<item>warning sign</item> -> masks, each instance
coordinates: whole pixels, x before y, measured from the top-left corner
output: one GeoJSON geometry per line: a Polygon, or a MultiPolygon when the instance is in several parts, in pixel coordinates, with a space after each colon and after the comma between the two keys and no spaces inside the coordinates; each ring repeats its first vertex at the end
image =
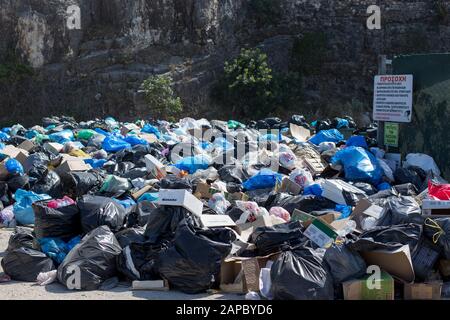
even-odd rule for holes
{"type": "Polygon", "coordinates": [[[384,144],[387,146],[398,147],[399,135],[399,124],[397,123],[392,123],[386,122],[384,126],[384,144]]]}
{"type": "Polygon", "coordinates": [[[374,85],[374,100],[373,119],[379,121],[402,122],[411,122],[412,114],[413,90],[413,75],[381,75],[375,76],[374,85]]]}

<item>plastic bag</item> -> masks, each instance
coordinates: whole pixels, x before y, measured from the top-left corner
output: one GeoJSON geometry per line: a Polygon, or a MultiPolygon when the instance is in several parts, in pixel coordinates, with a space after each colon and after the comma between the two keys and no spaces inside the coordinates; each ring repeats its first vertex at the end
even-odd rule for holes
{"type": "Polygon", "coordinates": [[[18,226],[11,235],[8,242],[8,246],[6,251],[10,251],[23,247],[34,249],[34,241],[35,239],[32,228],[22,227],[18,226]]]}
{"type": "Polygon", "coordinates": [[[13,224],[15,224],[15,218],[13,208],[13,206],[12,205],[5,208],[0,211],[0,225],[2,225],[5,227],[12,227],[13,224]]]}
{"type": "Polygon", "coordinates": [[[401,168],[397,168],[394,172],[394,176],[396,184],[403,184],[410,183],[414,185],[417,189],[420,189],[423,182],[423,180],[417,171],[411,169],[401,168]]]}
{"type": "Polygon", "coordinates": [[[375,185],[379,184],[382,178],[383,172],[376,158],[371,153],[360,147],[348,147],[336,153],[332,160],[332,164],[343,164],[346,179],[353,181],[369,182],[375,185]]]}
{"type": "Polygon", "coordinates": [[[148,141],[135,135],[129,135],[122,139],[131,145],[131,146],[140,145],[147,145],[149,144],[148,141]]]}
{"type": "Polygon", "coordinates": [[[281,166],[290,170],[294,169],[295,168],[297,159],[294,153],[292,152],[281,152],[279,155],[279,162],[281,166]]]}
{"type": "Polygon", "coordinates": [[[289,179],[299,185],[302,189],[314,182],[314,181],[311,174],[308,170],[304,169],[296,169],[289,174],[289,179]]]}
{"type": "Polygon", "coordinates": [[[318,149],[320,153],[330,150],[332,150],[336,148],[336,144],[333,142],[321,142],[319,145],[318,149]]]}
{"type": "Polygon", "coordinates": [[[422,169],[426,172],[427,172],[431,170],[435,175],[440,176],[441,173],[433,158],[425,154],[416,153],[412,154],[408,154],[406,157],[405,167],[407,168],[412,167],[418,167],[422,169]]]}
{"type": "Polygon", "coordinates": [[[439,245],[442,249],[444,259],[449,260],[450,258],[450,218],[427,218],[424,223],[424,232],[425,236],[435,244],[439,245]]]}
{"type": "Polygon", "coordinates": [[[128,246],[132,243],[142,243],[146,241],[144,234],[145,229],[141,227],[132,227],[134,228],[130,228],[124,229],[116,233],[115,236],[121,247],[124,248],[128,246]]]}
{"type": "Polygon", "coordinates": [[[39,274],[43,272],[48,272],[54,269],[53,261],[43,253],[29,248],[21,247],[22,248],[15,249],[6,253],[1,262],[2,267],[5,273],[13,279],[18,281],[35,282],[39,274]]]}
{"type": "Polygon", "coordinates": [[[102,174],[98,172],[93,171],[91,172],[70,172],[69,174],[63,175],[61,177],[63,184],[64,195],[65,194],[73,198],[77,198],[82,196],[91,192],[98,191],[101,187],[105,178],[102,174]]]}
{"type": "Polygon", "coordinates": [[[67,243],[62,240],[58,238],[42,238],[38,240],[39,244],[40,244],[41,250],[44,253],[59,265],[63,262],[68,252],[74,248],[81,240],[81,236],[76,236],[67,243]]]}
{"type": "Polygon", "coordinates": [[[84,195],[78,202],[78,206],[80,210],[82,229],[85,234],[100,226],[105,225],[109,227],[114,232],[119,231],[124,225],[124,221],[126,214],[125,208],[112,199],[99,196],[84,195]]]}
{"type": "Polygon", "coordinates": [[[257,251],[259,256],[264,256],[273,253],[278,252],[283,246],[287,245],[293,247],[307,240],[303,235],[301,223],[297,221],[288,223],[278,224],[273,226],[261,227],[256,228],[250,236],[247,242],[256,244],[257,251]]]}
{"type": "Polygon", "coordinates": [[[334,298],[334,292],[332,276],[327,265],[323,260],[323,253],[307,247],[303,247],[288,251],[284,251],[272,266],[271,273],[272,291],[275,300],[330,300],[334,298]]]}
{"type": "Polygon", "coordinates": [[[269,212],[270,215],[273,215],[278,217],[282,219],[287,222],[291,221],[290,220],[290,215],[288,211],[281,207],[272,207],[269,212]]]}
{"type": "Polygon", "coordinates": [[[63,262],[58,268],[58,280],[70,290],[76,289],[79,290],[94,290],[99,289],[103,282],[117,275],[116,260],[122,250],[114,235],[107,226],[100,226],[87,234],[67,255],[63,262]],[[80,274],[79,281],[74,281],[73,277],[74,271],[80,274]]]}
{"type": "Polygon", "coordinates": [[[248,179],[248,177],[243,170],[242,165],[238,164],[233,164],[235,165],[225,165],[218,170],[218,175],[219,173],[220,180],[229,183],[236,183],[241,184],[244,180],[248,179]]]}
{"type": "Polygon", "coordinates": [[[450,200],[450,184],[439,184],[435,183],[430,180],[428,183],[428,195],[431,199],[440,200],[450,200]]]}
{"type": "Polygon", "coordinates": [[[196,155],[198,156],[193,156],[184,158],[177,162],[175,165],[178,169],[186,171],[190,173],[190,174],[194,174],[197,170],[204,170],[208,168],[210,166],[211,160],[208,156],[202,155],[196,155]]]}
{"type": "Polygon", "coordinates": [[[346,145],[346,146],[350,146],[361,147],[367,149],[368,149],[368,146],[365,137],[361,136],[352,136],[347,140],[346,145]]]}
{"type": "Polygon", "coordinates": [[[15,159],[10,159],[6,161],[5,166],[7,171],[11,174],[17,174],[21,175],[24,174],[24,170],[23,167],[20,162],[15,159]]]}
{"type": "Polygon", "coordinates": [[[274,172],[269,169],[263,169],[243,183],[243,188],[247,190],[251,190],[271,188],[275,187],[276,183],[281,183],[282,175],[274,172]]]}
{"type": "Polygon", "coordinates": [[[185,209],[181,207],[169,206],[164,206],[156,209],[151,212],[148,219],[146,228],[145,235],[149,243],[159,243],[164,240],[172,240],[175,234],[177,228],[180,222],[187,217],[190,213],[185,209]]]}
{"type": "Polygon", "coordinates": [[[118,196],[122,194],[131,189],[131,184],[128,179],[115,176],[116,175],[109,175],[104,182],[102,187],[99,192],[109,193],[109,194],[118,196]]]}
{"type": "Polygon", "coordinates": [[[224,195],[221,193],[214,193],[208,202],[208,206],[218,214],[225,214],[227,208],[231,205],[229,201],[226,200],[224,195]]]}
{"type": "Polygon", "coordinates": [[[88,140],[92,138],[92,136],[96,135],[96,132],[94,130],[88,129],[81,129],[77,134],[77,139],[88,140]]]}
{"type": "Polygon", "coordinates": [[[38,239],[51,237],[56,238],[60,238],[65,241],[66,241],[82,233],[81,231],[80,218],[80,213],[78,207],[74,204],[58,208],[51,208],[44,202],[41,202],[33,204],[33,209],[35,217],[35,234],[38,239]]]}
{"type": "Polygon", "coordinates": [[[59,198],[63,196],[63,189],[60,177],[55,171],[47,170],[46,169],[46,173],[43,174],[37,182],[35,182],[30,190],[36,193],[41,194],[47,194],[53,198],[59,198]]]}
{"type": "Polygon", "coordinates": [[[377,223],[377,225],[382,226],[388,226],[404,224],[411,223],[416,223],[420,224],[423,223],[424,219],[422,216],[422,212],[420,207],[413,197],[406,196],[402,196],[398,197],[394,196],[389,198],[381,204],[384,209],[380,218],[377,223]]]}
{"type": "Polygon", "coordinates": [[[259,207],[257,203],[256,202],[246,201],[236,201],[236,206],[243,212],[238,221],[236,222],[239,224],[243,224],[247,222],[251,222],[255,221],[258,217],[265,215],[269,215],[266,209],[262,207],[259,207]]]}
{"type": "Polygon", "coordinates": [[[109,136],[104,139],[102,143],[102,147],[105,151],[110,152],[116,152],[120,151],[124,149],[131,148],[131,145],[127,142],[122,139],[119,138],[114,136],[109,136]]]}
{"type": "Polygon", "coordinates": [[[29,224],[34,224],[35,220],[32,204],[37,201],[44,200],[48,200],[52,198],[45,194],[37,194],[33,192],[24,190],[19,188],[14,195],[16,202],[13,207],[15,218],[18,224],[26,225],[29,224]]]}
{"type": "Polygon", "coordinates": [[[48,136],[51,141],[61,144],[63,144],[67,142],[72,141],[74,140],[74,136],[72,131],[70,130],[64,130],[59,132],[53,133],[48,136]]]}
{"type": "Polygon", "coordinates": [[[335,287],[341,285],[341,283],[349,280],[356,279],[360,278],[366,274],[366,264],[364,260],[359,253],[350,249],[344,244],[339,245],[334,243],[331,247],[326,250],[324,257],[324,261],[329,265],[331,273],[333,277],[335,287]]]}
{"type": "Polygon", "coordinates": [[[212,287],[219,277],[221,262],[231,251],[231,244],[236,238],[232,230],[223,228],[211,229],[202,230],[194,227],[183,220],[178,227],[175,236],[173,244],[171,247],[160,254],[160,262],[159,271],[162,277],[168,280],[171,287],[187,293],[197,293],[202,292],[212,287]]]}
{"type": "Polygon", "coordinates": [[[159,130],[155,127],[149,124],[145,124],[143,128],[141,130],[142,133],[146,133],[153,134],[159,139],[161,138],[161,134],[159,130]]]}
{"type": "Polygon", "coordinates": [[[309,142],[318,145],[323,142],[332,142],[337,143],[343,140],[344,140],[344,136],[336,129],[332,129],[328,130],[324,130],[320,131],[315,135],[309,139],[309,142]]]}
{"type": "Polygon", "coordinates": [[[163,189],[179,189],[192,190],[192,185],[190,181],[188,179],[184,178],[179,178],[175,176],[169,176],[161,180],[160,184],[160,188],[163,189]]]}

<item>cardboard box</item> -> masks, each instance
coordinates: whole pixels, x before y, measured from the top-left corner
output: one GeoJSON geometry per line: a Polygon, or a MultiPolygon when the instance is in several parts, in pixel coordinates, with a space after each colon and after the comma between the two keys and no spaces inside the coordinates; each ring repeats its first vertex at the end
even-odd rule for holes
{"type": "Polygon", "coordinates": [[[423,215],[432,216],[446,216],[450,215],[450,201],[438,200],[425,199],[422,201],[422,205],[423,215]]]}
{"type": "Polygon", "coordinates": [[[382,271],[380,279],[375,280],[375,284],[370,279],[369,282],[373,285],[379,285],[379,288],[368,288],[368,280],[371,275],[368,275],[361,279],[347,281],[343,283],[344,300],[394,300],[394,279],[386,272],[382,271]]]}
{"type": "Polygon", "coordinates": [[[242,261],[235,260],[231,260],[227,261],[226,260],[221,263],[220,283],[220,287],[221,291],[228,293],[243,294],[247,293],[247,287],[244,272],[242,265],[242,261]]]}
{"type": "Polygon", "coordinates": [[[209,199],[216,193],[224,192],[223,193],[224,195],[227,200],[231,202],[240,200],[245,201],[249,198],[248,197],[244,192],[230,193],[226,192],[213,188],[209,185],[206,183],[199,183],[196,188],[196,192],[195,193],[196,197],[200,198],[209,199]]]}
{"type": "Polygon", "coordinates": [[[156,179],[160,180],[164,178],[167,174],[164,167],[165,167],[164,164],[154,157],[149,154],[144,157],[146,165],[147,171],[149,171],[156,179]]]}
{"type": "Polygon", "coordinates": [[[261,268],[264,268],[269,260],[274,261],[279,257],[279,253],[275,253],[273,254],[261,257],[257,257],[249,258],[241,260],[242,262],[242,266],[244,274],[245,285],[248,291],[252,291],[259,292],[259,279],[261,268]]]}
{"type": "Polygon", "coordinates": [[[322,186],[323,190],[322,197],[326,198],[339,204],[346,205],[347,203],[345,199],[343,194],[343,190],[365,197],[365,193],[361,190],[348,183],[341,180],[325,180],[322,186]]]}
{"type": "Polygon", "coordinates": [[[159,192],[159,198],[157,202],[155,202],[159,205],[178,206],[183,207],[192,213],[198,216],[202,216],[203,207],[203,203],[194,196],[189,192],[183,189],[161,189],[159,192]]]}
{"type": "Polygon", "coordinates": [[[34,142],[29,140],[24,140],[18,147],[18,148],[24,150],[28,152],[32,151],[33,149],[37,147],[35,143],[34,145],[34,142]]]}
{"type": "Polygon", "coordinates": [[[404,284],[404,300],[441,300],[441,293],[443,282],[441,281],[432,281],[434,282],[422,283],[404,284]]]}
{"type": "Polygon", "coordinates": [[[415,279],[415,275],[413,267],[409,246],[405,245],[394,251],[380,250],[372,251],[360,252],[361,256],[363,257],[367,265],[377,265],[381,268],[386,271],[393,276],[407,283],[412,283],[415,279]]]}
{"type": "Polygon", "coordinates": [[[326,223],[330,224],[336,220],[340,215],[340,213],[336,212],[332,212],[325,214],[321,216],[314,216],[297,209],[295,209],[292,215],[291,220],[292,221],[300,221],[305,228],[306,228],[316,219],[320,219],[326,223]]]}
{"type": "Polygon", "coordinates": [[[371,216],[375,218],[375,219],[379,219],[382,216],[384,209],[381,207],[373,204],[366,199],[361,199],[357,204],[352,213],[350,217],[355,221],[359,230],[362,230],[361,226],[361,222],[363,218],[367,216],[371,216]]]}
{"type": "Polygon", "coordinates": [[[15,159],[21,163],[24,166],[29,155],[29,153],[25,150],[20,149],[11,145],[6,145],[5,148],[4,148],[0,150],[0,154],[4,155],[4,156],[15,159]]]}
{"type": "Polygon", "coordinates": [[[63,145],[55,142],[46,142],[43,146],[44,149],[51,153],[55,155],[57,155],[61,152],[64,147],[63,145]]]}
{"type": "Polygon", "coordinates": [[[440,260],[438,264],[439,271],[440,273],[443,277],[450,277],[450,260],[440,260]]]}
{"type": "Polygon", "coordinates": [[[237,227],[236,223],[232,220],[230,216],[226,215],[216,215],[202,214],[200,218],[201,222],[204,227],[212,228],[217,227],[226,227],[237,228],[237,227]]]}
{"type": "Polygon", "coordinates": [[[309,158],[305,158],[303,161],[304,164],[310,172],[314,175],[316,175],[320,174],[324,171],[326,167],[322,162],[320,159],[309,158]]]}
{"type": "Polygon", "coordinates": [[[259,217],[253,222],[242,224],[238,224],[238,227],[241,239],[246,242],[255,229],[259,227],[268,226],[272,226],[274,225],[286,223],[287,222],[278,217],[271,215],[267,216],[261,216],[259,217]]]}
{"type": "Polygon", "coordinates": [[[150,281],[133,281],[132,284],[132,289],[135,290],[140,290],[159,291],[169,291],[169,285],[167,281],[165,280],[152,280],[150,281]]]}
{"type": "Polygon", "coordinates": [[[86,164],[83,160],[79,159],[75,160],[63,160],[59,166],[54,170],[58,173],[75,172],[81,172],[90,170],[93,168],[88,164],[86,164]]]}
{"type": "Polygon", "coordinates": [[[315,219],[306,229],[304,232],[304,235],[320,247],[324,248],[328,248],[337,239],[338,235],[332,226],[320,219],[315,219]]]}
{"type": "Polygon", "coordinates": [[[283,179],[282,182],[280,189],[277,191],[282,192],[288,192],[292,194],[293,195],[297,195],[301,192],[302,188],[302,187],[288,178],[287,177],[283,179]]]}

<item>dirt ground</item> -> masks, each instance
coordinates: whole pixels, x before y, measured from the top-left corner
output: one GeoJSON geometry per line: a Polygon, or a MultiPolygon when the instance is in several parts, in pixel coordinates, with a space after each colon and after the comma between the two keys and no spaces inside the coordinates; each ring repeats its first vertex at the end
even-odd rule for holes
{"type": "MultiPolygon", "coordinates": [[[[12,281],[0,284],[0,300],[140,300],[144,299],[151,300],[232,300],[243,299],[243,295],[221,294],[223,293],[213,294],[204,294],[190,295],[175,291],[162,292],[152,291],[132,291],[129,283],[121,283],[113,289],[106,291],[71,291],[67,289],[62,285],[58,283],[54,283],[46,286],[39,286],[38,284],[12,281]]],[[[4,257],[8,242],[12,230],[0,229],[0,260],[4,257]]],[[[4,273],[0,265],[0,274],[4,273]]]]}

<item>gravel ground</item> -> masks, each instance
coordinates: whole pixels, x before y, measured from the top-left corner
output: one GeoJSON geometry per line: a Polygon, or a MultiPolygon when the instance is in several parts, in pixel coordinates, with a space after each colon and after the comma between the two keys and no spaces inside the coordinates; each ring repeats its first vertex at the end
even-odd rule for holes
{"type": "MultiPolygon", "coordinates": [[[[144,299],[153,300],[232,300],[243,299],[243,295],[221,294],[206,294],[189,295],[176,291],[163,292],[151,291],[132,291],[130,287],[130,283],[121,283],[116,288],[106,291],[88,291],[84,292],[67,290],[63,285],[56,283],[46,286],[41,286],[31,283],[13,281],[0,284],[0,300],[94,300],[140,300],[144,299]]],[[[12,230],[0,229],[0,260],[4,257],[7,244],[12,230]]],[[[0,265],[0,274],[4,273],[0,265]]]]}

